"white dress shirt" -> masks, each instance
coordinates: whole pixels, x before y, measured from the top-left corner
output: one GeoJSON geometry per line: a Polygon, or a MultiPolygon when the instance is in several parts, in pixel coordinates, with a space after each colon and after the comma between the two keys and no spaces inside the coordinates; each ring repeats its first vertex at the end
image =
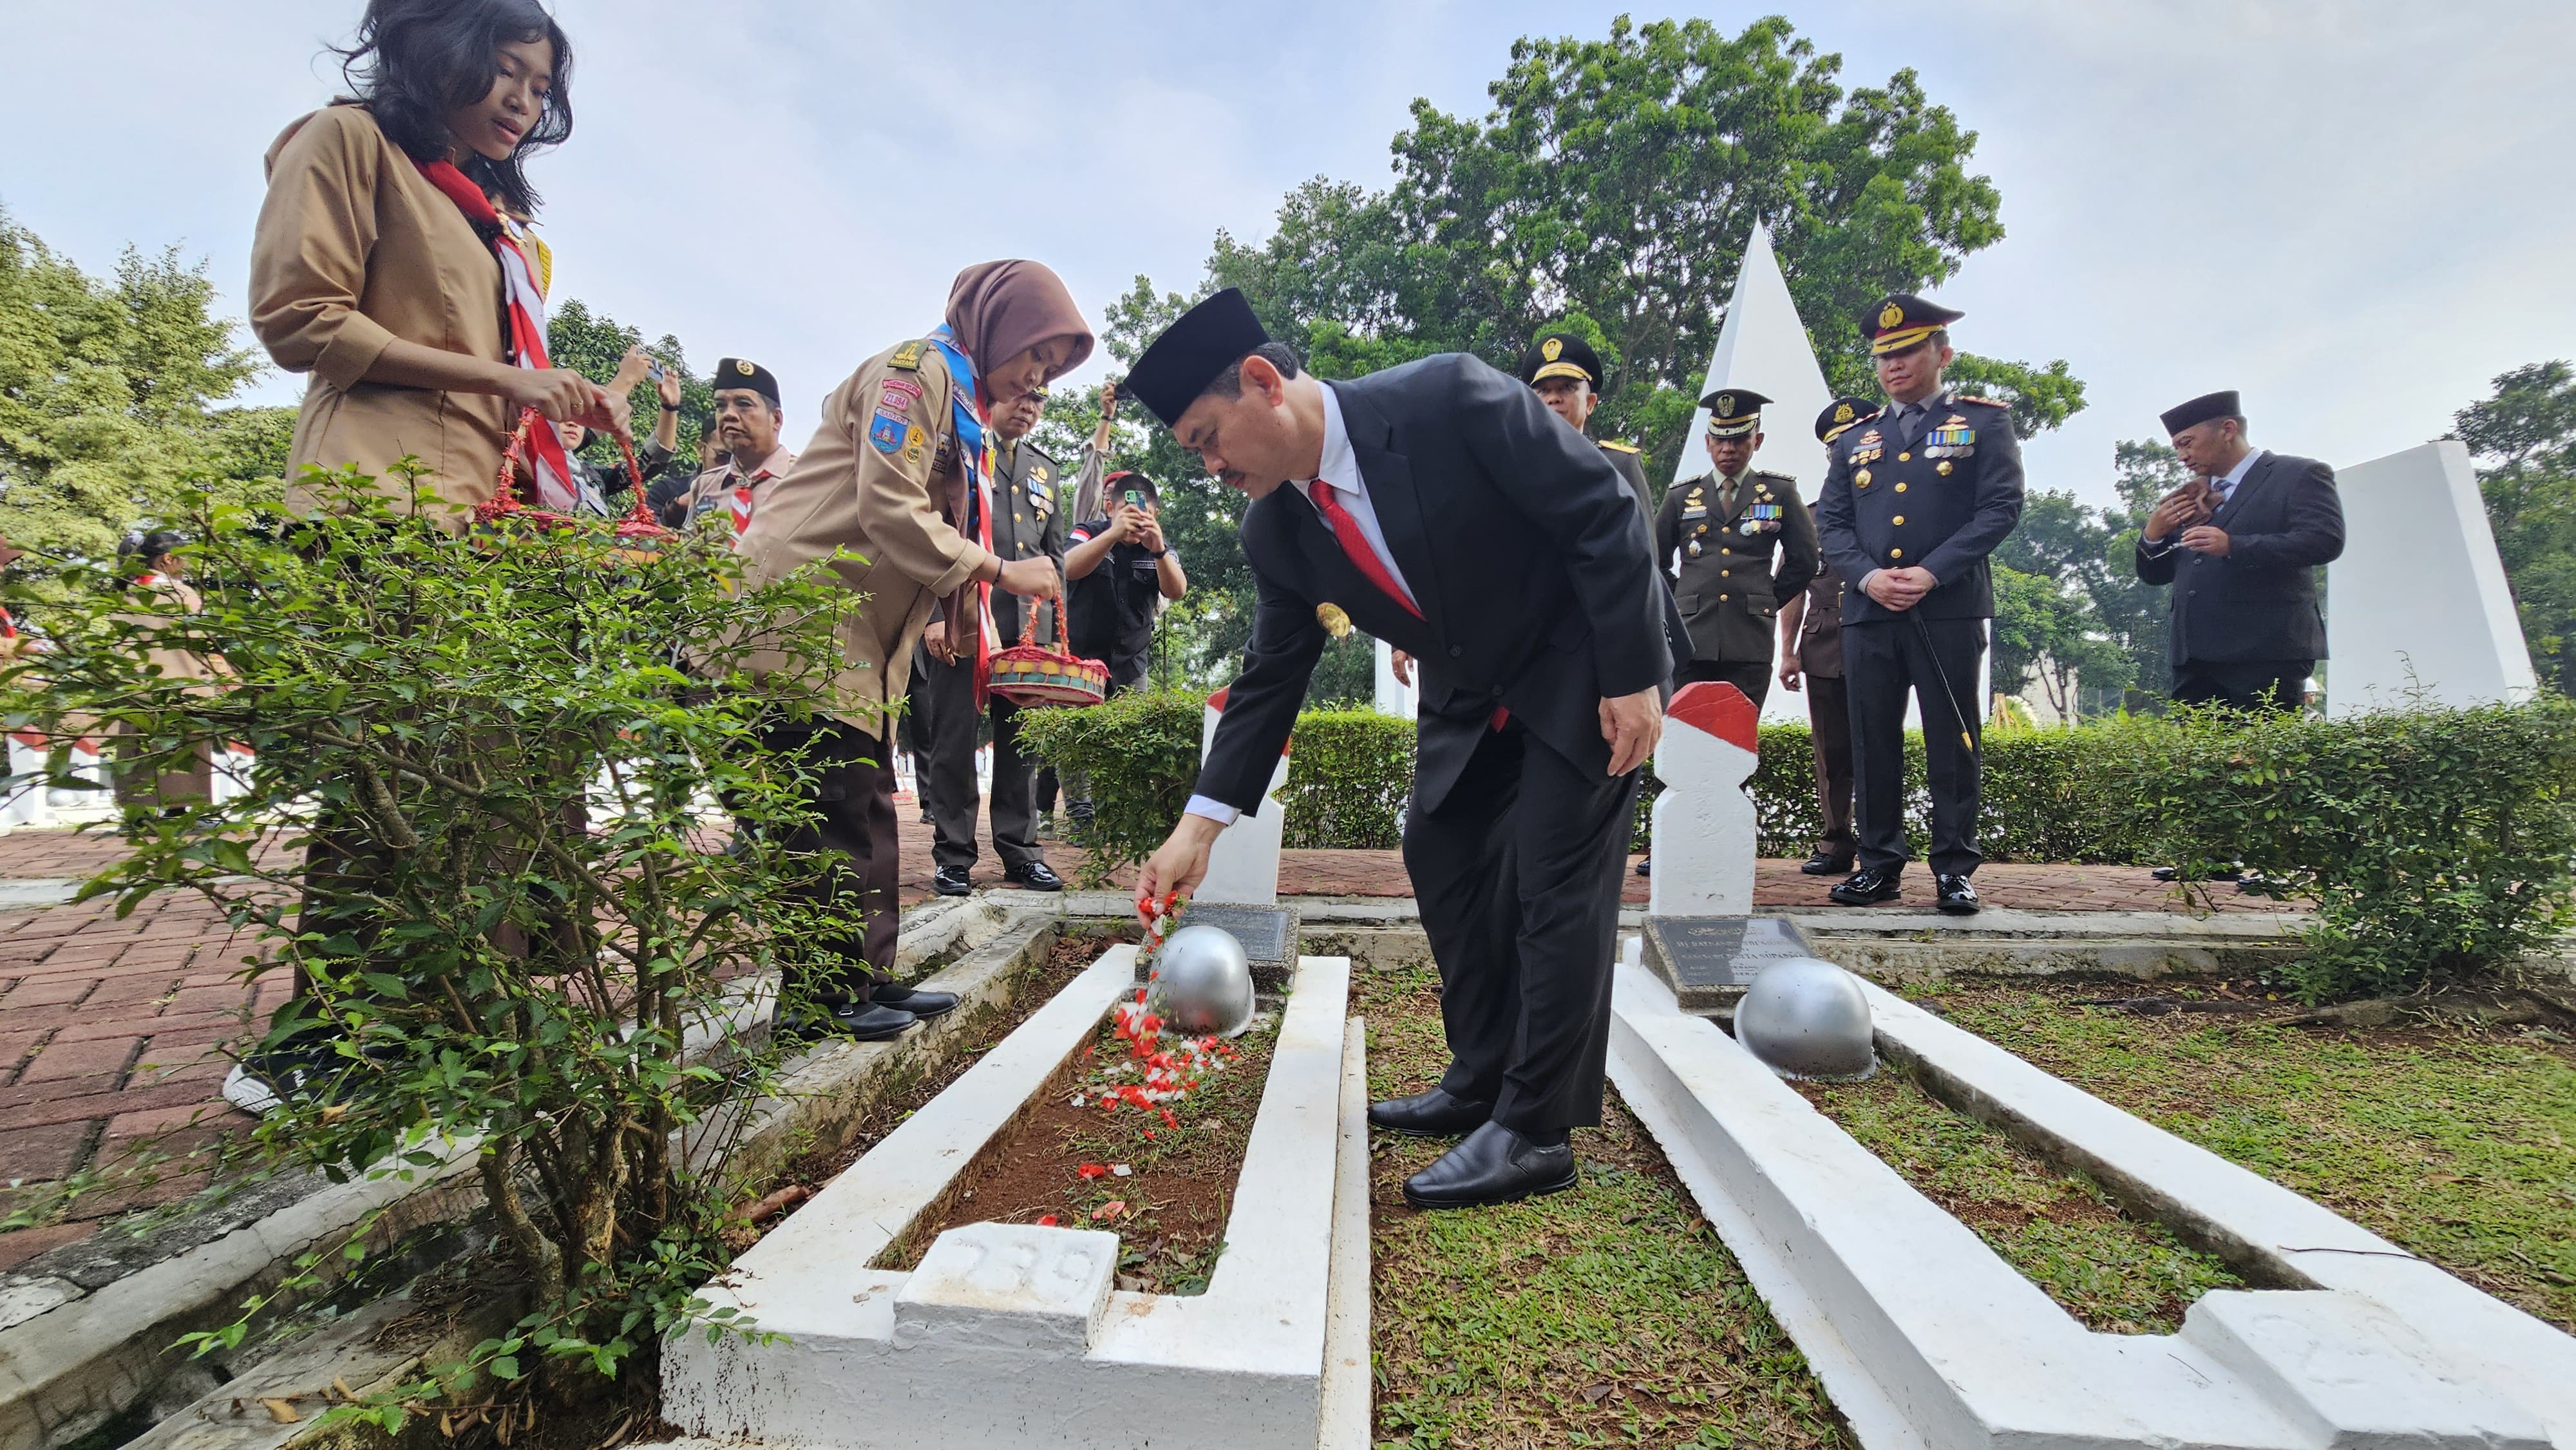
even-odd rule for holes
{"type": "MultiPolygon", "coordinates": [[[[1418,602],[1391,552],[1362,477],[1335,391],[1323,384],[1324,436],[1317,476],[1334,489],[1335,502],[1352,516],[1369,547],[1403,595],[1404,602],[1419,612],[1418,602]]],[[[1202,816],[1230,826],[1241,814],[1238,808],[1195,793],[1185,807],[1185,814],[1202,816]]],[[[1312,480],[1291,480],[1289,484],[1312,502],[1312,480]]]]}
{"type": "MultiPolygon", "coordinates": [[[[2260,457],[2260,450],[2249,449],[2227,475],[2210,477],[2206,480],[2217,496],[2213,506],[2213,515],[2217,507],[2223,507],[2260,457]]],[[[2145,542],[2144,551],[2150,557],[2160,557],[2175,547],[2175,539],[2169,538],[2145,542]]]]}

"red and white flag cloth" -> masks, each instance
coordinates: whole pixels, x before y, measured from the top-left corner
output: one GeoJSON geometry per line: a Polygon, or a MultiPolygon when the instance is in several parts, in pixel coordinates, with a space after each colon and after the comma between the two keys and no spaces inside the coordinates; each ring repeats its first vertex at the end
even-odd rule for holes
{"type": "MultiPolygon", "coordinates": [[[[424,176],[453,201],[495,253],[503,274],[510,333],[511,360],[519,367],[543,370],[551,367],[546,347],[545,289],[529,257],[490,199],[452,163],[442,160],[418,166],[424,176]]],[[[550,426],[529,429],[528,456],[539,507],[565,514],[574,512],[580,497],[558,434],[550,426]]]]}

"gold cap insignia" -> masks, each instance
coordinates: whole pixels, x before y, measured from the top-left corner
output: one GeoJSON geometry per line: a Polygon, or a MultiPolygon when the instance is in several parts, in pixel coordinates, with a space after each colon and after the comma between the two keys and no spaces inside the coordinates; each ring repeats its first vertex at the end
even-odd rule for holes
{"type": "Polygon", "coordinates": [[[1837,404],[1833,417],[1836,423],[1848,423],[1854,418],[1854,410],[1849,403],[1837,404]]]}
{"type": "Polygon", "coordinates": [[[1880,311],[1878,322],[1882,328],[1895,328],[1904,322],[1903,307],[1891,301],[1880,311]]]}
{"type": "Polygon", "coordinates": [[[738,373],[746,377],[753,376],[756,370],[754,364],[746,360],[736,359],[735,368],[738,373]]]}
{"type": "Polygon", "coordinates": [[[1722,393],[1717,400],[1716,415],[1721,418],[1731,418],[1736,414],[1737,400],[1733,393],[1722,393]]]}
{"type": "Polygon", "coordinates": [[[1541,346],[1541,354],[1544,361],[1555,362],[1561,357],[1564,348],[1563,339],[1552,337],[1545,340],[1541,346]]]}

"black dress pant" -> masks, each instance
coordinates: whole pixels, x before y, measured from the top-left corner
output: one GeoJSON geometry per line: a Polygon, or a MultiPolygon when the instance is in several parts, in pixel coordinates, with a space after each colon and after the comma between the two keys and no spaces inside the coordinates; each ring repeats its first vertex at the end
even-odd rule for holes
{"type": "Polygon", "coordinates": [[[811,774],[809,804],[815,819],[788,834],[783,843],[789,850],[821,857],[800,896],[809,904],[834,906],[849,928],[825,933],[797,933],[780,944],[782,970],[790,997],[822,1003],[866,1004],[875,985],[888,983],[897,945],[900,874],[890,736],[870,735],[841,721],[779,722],[761,731],[762,748],[778,753],[801,753],[811,774]]]}
{"type": "MultiPolygon", "coordinates": [[[[934,824],[934,865],[971,868],[978,858],[976,824],[980,802],[974,767],[979,719],[973,700],[974,661],[963,656],[955,665],[929,659],[925,666],[926,718],[915,726],[921,750],[915,759],[925,767],[918,778],[934,824]]],[[[1044,859],[1035,838],[1034,759],[1020,754],[1018,730],[1019,707],[996,696],[988,702],[994,747],[989,812],[995,852],[1007,869],[1044,859]]]]}
{"type": "Polygon", "coordinates": [[[1772,661],[1694,660],[1681,667],[1675,678],[1676,688],[1695,682],[1722,682],[1734,684],[1758,710],[1764,704],[1772,677],[1772,661]]]}
{"type": "Polygon", "coordinates": [[[1931,808],[1931,865],[1937,874],[1971,875],[1981,858],[1975,846],[1980,780],[1975,741],[1982,737],[1977,696],[1986,625],[1982,619],[1916,620],[1902,617],[1843,625],[1844,676],[1854,760],[1855,826],[1859,865],[1865,869],[1900,865],[1910,859],[1904,820],[1904,716],[1908,691],[1916,695],[1923,724],[1931,808]]]}
{"type": "Polygon", "coordinates": [[[1493,1120],[1543,1142],[1558,1141],[1565,1129],[1600,1123],[1619,900],[1639,775],[1594,778],[1513,721],[1485,735],[1437,811],[1410,807],[1402,850],[1443,985],[1442,1016],[1452,1062],[1440,1084],[1455,1097],[1494,1103],[1493,1120]]]}
{"type": "Polygon", "coordinates": [[[2302,708],[2305,683],[2315,666],[2314,660],[2215,662],[2186,661],[2175,668],[2171,698],[2180,703],[2201,704],[2216,703],[2250,713],[2290,713],[2302,708]]]}
{"type": "Polygon", "coordinates": [[[1851,724],[1844,678],[1805,675],[1817,794],[1823,831],[1814,849],[1820,854],[1843,860],[1854,859],[1857,851],[1853,825],[1854,778],[1851,724]]]}

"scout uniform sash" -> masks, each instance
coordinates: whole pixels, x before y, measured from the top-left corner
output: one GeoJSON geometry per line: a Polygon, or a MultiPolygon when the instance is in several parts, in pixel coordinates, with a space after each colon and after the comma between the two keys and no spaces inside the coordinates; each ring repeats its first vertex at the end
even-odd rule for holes
{"type": "MultiPolygon", "coordinates": [[[[943,324],[928,337],[952,376],[952,421],[975,521],[976,541],[990,553],[992,548],[990,480],[995,466],[993,443],[986,428],[975,364],[958,346],[951,328],[943,324]]],[[[974,696],[976,710],[988,707],[991,661],[997,645],[991,626],[990,584],[979,582],[974,586],[978,608],[975,650],[974,696]]]]}

